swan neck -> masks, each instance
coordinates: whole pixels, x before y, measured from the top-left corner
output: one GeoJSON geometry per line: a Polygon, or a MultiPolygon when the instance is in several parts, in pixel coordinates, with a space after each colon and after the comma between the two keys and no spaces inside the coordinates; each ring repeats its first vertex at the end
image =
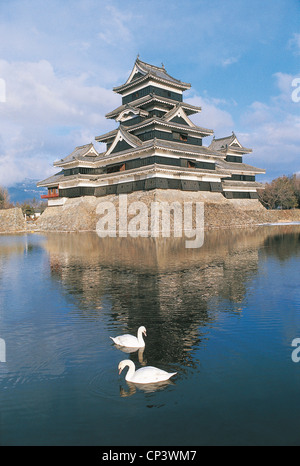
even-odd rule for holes
{"type": "Polygon", "coordinates": [[[144,341],[143,336],[142,329],[139,329],[138,332],[138,340],[139,344],[140,344],[144,345],[144,341]]]}
{"type": "Polygon", "coordinates": [[[132,378],[135,372],[135,366],[133,362],[134,361],[128,360],[126,364],[129,368],[125,377],[125,380],[129,380],[129,382],[132,378]]]}

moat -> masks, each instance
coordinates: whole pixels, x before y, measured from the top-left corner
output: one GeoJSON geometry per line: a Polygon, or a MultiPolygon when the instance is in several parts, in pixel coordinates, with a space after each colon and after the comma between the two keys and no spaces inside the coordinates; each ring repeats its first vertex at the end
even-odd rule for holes
{"type": "Polygon", "coordinates": [[[297,349],[291,344],[300,334],[300,225],[282,225],[206,232],[203,247],[196,249],[185,249],[183,239],[127,238],[99,238],[96,233],[58,233],[0,236],[0,394],[0,445],[188,445],[300,445],[298,424],[299,414],[300,365],[292,355],[297,349]],[[178,374],[169,383],[158,387],[141,388],[125,382],[123,373],[119,376],[117,368],[120,360],[133,359],[137,367],[152,365],[178,374]],[[109,337],[127,333],[135,334],[140,324],[147,328],[145,351],[126,353],[115,347],[109,337]]]}

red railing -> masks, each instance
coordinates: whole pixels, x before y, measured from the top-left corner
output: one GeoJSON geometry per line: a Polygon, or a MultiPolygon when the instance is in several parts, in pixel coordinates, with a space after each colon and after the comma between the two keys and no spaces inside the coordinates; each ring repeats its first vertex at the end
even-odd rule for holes
{"type": "Polygon", "coordinates": [[[41,199],[48,199],[55,198],[59,197],[59,193],[48,193],[50,194],[42,195],[41,194],[41,199]]]}

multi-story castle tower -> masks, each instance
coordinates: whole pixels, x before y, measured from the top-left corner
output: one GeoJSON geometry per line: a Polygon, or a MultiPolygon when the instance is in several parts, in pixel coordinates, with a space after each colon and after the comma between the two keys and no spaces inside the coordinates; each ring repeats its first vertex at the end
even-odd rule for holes
{"type": "Polygon", "coordinates": [[[47,198],[49,206],[63,204],[67,198],[86,196],[102,197],[111,194],[130,193],[136,191],[146,191],[155,189],[218,193],[229,199],[257,199],[257,189],[262,185],[255,181],[256,174],[263,174],[264,170],[243,163],[242,156],[252,151],[242,146],[234,133],[228,137],[213,140],[209,146],[202,145],[203,138],[213,135],[213,130],[197,126],[191,121],[190,116],[201,111],[200,107],[193,106],[183,101],[183,92],[192,86],[170,76],[163,65],[159,67],[148,64],[137,58],[131,73],[125,84],[115,87],[114,91],[122,96],[122,105],[106,115],[107,118],[114,119],[119,127],[94,139],[106,144],[106,151],[99,154],[92,143],[78,147],[69,155],[53,164],[62,170],[55,175],[38,183],[38,187],[48,187],[48,194],[41,197],[47,198]]]}

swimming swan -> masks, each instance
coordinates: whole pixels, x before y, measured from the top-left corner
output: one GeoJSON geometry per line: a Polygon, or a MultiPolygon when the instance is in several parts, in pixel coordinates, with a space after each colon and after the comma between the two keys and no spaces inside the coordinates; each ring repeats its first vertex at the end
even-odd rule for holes
{"type": "Polygon", "coordinates": [[[135,364],[130,360],[123,360],[118,364],[119,375],[125,367],[130,366],[125,377],[125,381],[144,384],[149,383],[154,383],[163,381],[167,380],[178,372],[170,373],[163,370],[150,366],[143,367],[135,371],[135,364]]]}
{"type": "Polygon", "coordinates": [[[126,347],[137,348],[145,347],[145,343],[143,339],[143,333],[146,337],[146,329],[144,326],[140,326],[138,330],[137,337],[134,336],[129,334],[125,334],[120,336],[114,337],[110,337],[116,345],[122,346],[126,347]]]}

